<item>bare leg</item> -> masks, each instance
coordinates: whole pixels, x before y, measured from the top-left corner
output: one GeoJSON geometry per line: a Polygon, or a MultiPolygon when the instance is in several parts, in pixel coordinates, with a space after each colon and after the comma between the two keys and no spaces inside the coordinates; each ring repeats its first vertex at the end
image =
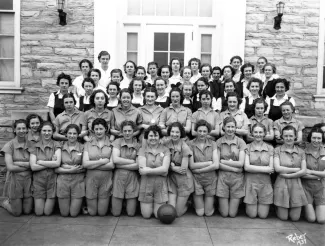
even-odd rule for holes
{"type": "Polygon", "coordinates": [[[168,205],[169,204],[175,207],[176,208],[177,199],[177,195],[173,193],[169,192],[168,196],[169,195],[168,205]]]}
{"type": "Polygon", "coordinates": [[[276,214],[277,212],[277,217],[282,220],[288,220],[288,216],[289,212],[287,208],[281,207],[277,207],[276,214]]]}
{"type": "Polygon", "coordinates": [[[187,203],[189,196],[181,197],[178,196],[177,198],[176,209],[178,218],[179,217],[186,213],[187,209],[188,209],[187,204],[187,203]]]}
{"type": "Polygon", "coordinates": [[[70,206],[70,216],[72,217],[76,217],[80,212],[82,204],[83,198],[72,198],[70,206]]]}
{"type": "Polygon", "coordinates": [[[214,202],[215,196],[205,196],[204,207],[206,217],[207,216],[212,216],[214,212],[214,202]]]}
{"type": "Polygon", "coordinates": [[[23,199],[10,199],[11,212],[12,214],[13,215],[17,217],[21,215],[23,211],[23,199]]]}
{"type": "Polygon", "coordinates": [[[59,198],[58,200],[59,204],[59,208],[60,210],[61,216],[65,217],[69,216],[70,208],[70,198],[59,198]]]}
{"type": "Polygon", "coordinates": [[[256,218],[257,214],[257,204],[246,204],[246,212],[247,216],[249,216],[251,218],[256,218]]]}
{"type": "Polygon", "coordinates": [[[137,204],[138,200],[137,202],[137,198],[129,198],[131,199],[127,199],[127,204],[126,209],[128,216],[132,216],[131,217],[135,216],[137,204]]]}
{"type": "Polygon", "coordinates": [[[228,217],[229,213],[229,199],[227,198],[223,198],[219,197],[219,211],[221,215],[221,216],[226,217],[228,217]]]}
{"type": "Polygon", "coordinates": [[[153,203],[148,203],[140,202],[141,212],[142,216],[146,219],[150,219],[153,212],[153,203]]]}
{"type": "Polygon", "coordinates": [[[122,209],[123,199],[119,198],[113,196],[112,199],[112,205],[111,212],[113,216],[120,216],[120,215],[122,211],[122,209]]]}
{"type": "Polygon", "coordinates": [[[258,204],[258,214],[259,218],[264,219],[266,219],[268,215],[269,211],[270,205],[266,204],[258,204]]]}
{"type": "Polygon", "coordinates": [[[317,205],[316,208],[316,214],[317,222],[321,224],[325,224],[325,205],[317,205]]]}
{"type": "Polygon", "coordinates": [[[306,204],[308,205],[304,206],[305,214],[305,218],[306,216],[307,221],[312,223],[316,221],[316,214],[314,209],[313,204],[306,204]]]}
{"type": "Polygon", "coordinates": [[[196,195],[194,194],[193,196],[194,204],[196,212],[197,215],[199,216],[203,216],[204,214],[204,209],[205,207],[203,195],[196,195]]]}
{"type": "Polygon", "coordinates": [[[94,199],[86,199],[87,201],[87,205],[88,213],[92,216],[96,216],[97,214],[97,200],[96,198],[94,199]]]}
{"type": "Polygon", "coordinates": [[[107,214],[110,198],[109,196],[108,198],[100,199],[99,197],[98,202],[98,208],[97,206],[98,211],[98,215],[101,216],[105,216],[107,214]]]}
{"type": "Polygon", "coordinates": [[[45,202],[44,210],[44,214],[48,216],[52,214],[53,212],[54,207],[55,203],[55,198],[47,198],[45,202]]]}
{"type": "Polygon", "coordinates": [[[165,203],[154,203],[154,214],[156,218],[158,218],[157,213],[158,210],[160,206],[164,205],[162,204],[167,204],[165,203]]]}
{"type": "Polygon", "coordinates": [[[38,198],[34,199],[34,207],[35,205],[34,210],[36,215],[38,216],[42,216],[44,214],[45,200],[46,199],[41,198],[38,198]]]}
{"type": "Polygon", "coordinates": [[[23,201],[23,212],[24,214],[28,214],[32,213],[33,207],[33,198],[31,197],[27,197],[29,198],[24,198],[23,201]]]}

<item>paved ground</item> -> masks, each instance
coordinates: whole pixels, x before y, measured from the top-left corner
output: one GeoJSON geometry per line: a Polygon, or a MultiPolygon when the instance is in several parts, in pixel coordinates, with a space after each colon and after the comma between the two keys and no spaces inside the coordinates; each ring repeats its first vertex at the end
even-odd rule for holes
{"type": "Polygon", "coordinates": [[[216,214],[211,217],[198,217],[191,211],[184,216],[175,220],[173,224],[169,225],[164,225],[154,218],[146,220],[139,216],[131,218],[124,216],[117,218],[109,215],[105,217],[100,217],[80,216],[76,218],[62,218],[58,214],[48,217],[24,216],[16,218],[8,214],[4,209],[0,208],[0,245],[31,245],[35,246],[40,245],[161,245],[165,246],[170,245],[278,245],[304,245],[297,242],[290,242],[286,237],[297,234],[299,236],[305,233],[306,237],[306,245],[314,245],[325,246],[325,225],[313,224],[308,223],[303,220],[296,223],[279,221],[272,212],[270,218],[263,220],[246,218],[242,208],[238,218],[222,218],[220,215],[216,214]]]}

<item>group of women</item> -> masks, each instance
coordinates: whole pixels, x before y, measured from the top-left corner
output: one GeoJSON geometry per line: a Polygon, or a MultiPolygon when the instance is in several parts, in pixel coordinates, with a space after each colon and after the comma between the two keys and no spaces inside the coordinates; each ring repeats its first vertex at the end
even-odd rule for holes
{"type": "MultiPolygon", "coordinates": [[[[60,74],[56,83],[61,87],[59,91],[51,95],[48,105],[51,109],[50,120],[45,122],[37,115],[31,115],[25,120],[17,120],[14,125],[15,138],[3,146],[8,173],[5,189],[8,200],[4,207],[14,215],[32,212],[33,202],[36,215],[52,214],[56,196],[62,216],[77,216],[84,205],[90,215],[106,215],[110,206],[113,216],[119,216],[125,204],[127,214],[134,217],[139,200],[142,216],[149,219],[153,214],[157,217],[158,208],[167,202],[175,207],[178,216],[183,216],[193,198],[195,212],[200,216],[213,216],[217,202],[219,213],[224,217],[235,217],[242,200],[246,205],[246,212],[249,217],[267,218],[272,203],[276,206],[276,215],[283,220],[299,220],[303,206],[306,219],[311,222],[325,223],[325,176],[324,125],[316,125],[308,135],[308,143],[304,144],[302,138],[303,124],[294,117],[295,101],[285,93],[289,90],[289,82],[276,76],[276,68],[263,57],[258,60],[258,72],[254,73],[254,66],[249,63],[243,65],[240,56],[231,57],[230,64],[222,69],[205,64],[200,65],[200,59],[192,58],[187,66],[182,68],[180,59],[173,58],[170,64],[159,67],[154,61],[148,64],[148,79],[144,67],[136,66],[133,61],[125,62],[123,79],[122,70],[113,69],[106,88],[100,85],[101,73],[99,69],[92,69],[89,60],[82,60],[79,68],[89,67],[88,75],[82,82],[83,91],[75,85],[74,93],[69,93],[68,88],[72,83],[69,75],[60,74]]],[[[107,54],[101,52],[100,59],[107,54]]]]}

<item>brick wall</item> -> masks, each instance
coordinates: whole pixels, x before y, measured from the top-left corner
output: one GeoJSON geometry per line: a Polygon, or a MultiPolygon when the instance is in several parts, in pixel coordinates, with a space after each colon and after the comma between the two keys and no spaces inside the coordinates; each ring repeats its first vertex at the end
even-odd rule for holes
{"type": "Polygon", "coordinates": [[[317,80],[317,62],[318,46],[319,12],[319,0],[285,0],[284,14],[282,18],[281,29],[276,31],[273,27],[274,18],[277,14],[276,9],[276,3],[279,1],[269,0],[247,0],[245,55],[245,60],[255,64],[259,56],[265,56],[270,61],[276,65],[278,74],[292,82],[290,93],[295,99],[301,115],[312,116],[325,116],[324,107],[325,103],[319,102],[315,103],[313,96],[316,94],[317,80]]]}
{"type": "MultiPolygon", "coordinates": [[[[87,58],[93,61],[93,47],[94,25],[93,0],[68,0],[67,9],[63,10],[67,13],[67,26],[58,25],[59,21],[56,2],[58,0],[21,0],[21,86],[25,89],[21,95],[16,95],[0,94],[0,125],[6,125],[11,124],[10,118],[11,110],[24,109],[41,109],[46,106],[50,93],[57,90],[56,81],[57,76],[62,72],[66,72],[74,78],[80,74],[78,63],[82,58],[87,58]]],[[[0,141],[12,137],[12,130],[7,127],[0,127],[0,141]]]]}

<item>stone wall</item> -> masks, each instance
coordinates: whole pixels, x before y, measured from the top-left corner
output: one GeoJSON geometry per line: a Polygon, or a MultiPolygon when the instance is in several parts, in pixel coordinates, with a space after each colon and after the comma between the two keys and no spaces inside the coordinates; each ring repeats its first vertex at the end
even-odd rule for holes
{"type": "Polygon", "coordinates": [[[316,94],[317,80],[317,67],[319,20],[320,0],[285,0],[284,14],[282,18],[281,29],[276,31],[273,27],[274,23],[274,18],[277,14],[276,9],[276,3],[279,1],[269,0],[247,0],[245,55],[245,61],[254,63],[255,65],[259,56],[266,56],[268,60],[276,65],[278,74],[283,77],[291,81],[291,89],[289,93],[295,98],[300,114],[308,116],[325,116],[325,103],[321,102],[316,102],[312,96],[316,94]]]}
{"type": "MultiPolygon", "coordinates": [[[[11,110],[24,109],[44,109],[47,103],[50,93],[57,90],[56,81],[57,76],[62,72],[66,72],[74,78],[80,74],[78,63],[82,58],[87,58],[93,61],[94,43],[94,21],[93,0],[67,0],[67,9],[63,10],[67,13],[67,25],[63,26],[59,25],[59,21],[56,2],[58,0],[21,0],[21,85],[24,89],[22,94],[18,95],[0,94],[0,125],[11,125],[11,119],[10,121],[11,110]]],[[[0,127],[0,141],[12,137],[12,129],[8,127],[0,127]]]]}

